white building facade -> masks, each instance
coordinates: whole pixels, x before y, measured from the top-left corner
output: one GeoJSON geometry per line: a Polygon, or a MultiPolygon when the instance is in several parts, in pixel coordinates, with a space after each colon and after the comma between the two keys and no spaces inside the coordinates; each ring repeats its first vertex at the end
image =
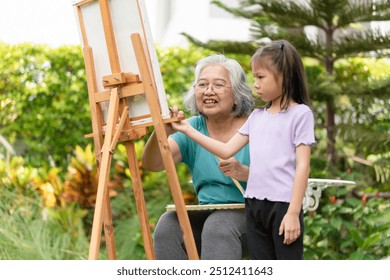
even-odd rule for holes
{"type": "MultiPolygon", "coordinates": [[[[154,41],[161,46],[182,46],[188,44],[187,39],[179,33],[185,32],[204,42],[211,40],[221,40],[244,41],[250,40],[249,29],[251,22],[243,18],[236,17],[213,4],[212,5],[210,0],[145,0],[154,41]]],[[[239,0],[223,0],[223,3],[233,7],[238,6],[239,0]]]]}

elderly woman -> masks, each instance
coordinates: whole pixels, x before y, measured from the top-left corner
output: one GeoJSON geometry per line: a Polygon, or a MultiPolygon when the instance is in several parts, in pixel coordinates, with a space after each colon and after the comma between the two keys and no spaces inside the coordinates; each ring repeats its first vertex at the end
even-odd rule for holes
{"type": "MultiPolygon", "coordinates": [[[[185,96],[184,105],[195,115],[189,119],[190,124],[200,132],[220,141],[227,142],[245,122],[251,110],[253,103],[253,96],[250,88],[246,83],[245,73],[238,62],[215,53],[198,61],[196,66],[194,83],[185,96]]],[[[240,182],[245,190],[249,169],[249,151],[247,146],[242,149],[230,159],[221,161],[179,131],[175,134],[171,126],[167,125],[166,130],[169,136],[168,141],[175,163],[184,162],[192,173],[193,184],[200,204],[221,204],[244,203],[244,197],[231,178],[240,182]]],[[[198,251],[202,259],[242,259],[245,240],[245,209],[225,209],[221,210],[188,211],[188,213],[198,251]]],[[[157,259],[188,259],[176,212],[168,211],[161,216],[156,227],[154,237],[154,246],[157,259]]],[[[142,159],[143,167],[152,171],[162,171],[164,167],[156,138],[153,133],[145,147],[142,159]]],[[[173,108],[173,113],[177,114],[177,108],[173,108]]]]}

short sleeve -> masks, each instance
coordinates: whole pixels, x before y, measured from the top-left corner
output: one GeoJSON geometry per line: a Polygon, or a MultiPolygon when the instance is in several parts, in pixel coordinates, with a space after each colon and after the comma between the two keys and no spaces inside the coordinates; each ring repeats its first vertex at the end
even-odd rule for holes
{"type": "Polygon", "coordinates": [[[243,134],[241,135],[249,136],[250,122],[252,118],[252,117],[257,111],[257,109],[255,109],[249,116],[246,121],[242,126],[242,127],[238,129],[238,133],[243,134]]]}
{"type": "Polygon", "coordinates": [[[311,110],[309,110],[304,113],[299,119],[296,125],[295,133],[294,138],[294,145],[297,146],[301,144],[307,145],[311,146],[316,144],[314,130],[314,116],[311,110]]]}

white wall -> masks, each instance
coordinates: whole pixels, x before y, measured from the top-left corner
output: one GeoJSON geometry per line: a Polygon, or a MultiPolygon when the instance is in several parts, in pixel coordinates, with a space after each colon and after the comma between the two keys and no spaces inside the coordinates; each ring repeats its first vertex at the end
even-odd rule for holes
{"type": "MultiPolygon", "coordinates": [[[[242,18],[236,18],[223,10],[211,5],[209,0],[145,0],[148,12],[155,43],[156,42],[162,46],[187,45],[187,39],[179,33],[185,32],[202,41],[207,41],[211,39],[220,40],[224,40],[245,41],[250,40],[249,33],[249,28],[250,22],[242,18]]],[[[238,1],[236,0],[225,0],[226,3],[232,6],[238,1]]]]}

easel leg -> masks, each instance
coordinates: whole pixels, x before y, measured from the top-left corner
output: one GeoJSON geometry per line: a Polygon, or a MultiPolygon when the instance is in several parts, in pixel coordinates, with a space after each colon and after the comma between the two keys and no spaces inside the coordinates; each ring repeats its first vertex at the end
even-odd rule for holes
{"type": "MultiPolygon", "coordinates": [[[[184,242],[186,247],[187,252],[189,260],[198,260],[199,256],[197,250],[193,235],[192,230],[182,194],[182,191],[178,179],[172,155],[169,149],[167,151],[166,147],[169,147],[168,142],[166,138],[161,137],[161,142],[160,149],[163,160],[164,158],[164,163],[169,182],[170,182],[170,187],[178,218],[180,226],[182,230],[184,242]]],[[[157,127],[156,129],[157,138],[159,137],[157,127]]]]}
{"type": "Polygon", "coordinates": [[[98,259],[98,256],[100,247],[102,227],[102,222],[103,210],[107,218],[111,216],[108,200],[108,193],[107,188],[109,180],[109,174],[112,158],[112,154],[110,149],[112,145],[111,141],[112,141],[114,131],[118,116],[117,115],[119,103],[119,98],[117,90],[113,89],[111,92],[108,114],[107,127],[106,133],[102,150],[102,154],[101,165],[99,169],[99,180],[96,201],[93,223],[90,245],[89,255],[89,259],[98,259]]]}
{"type": "MultiPolygon", "coordinates": [[[[107,187],[108,183],[110,166],[112,157],[112,155],[109,151],[103,151],[102,162],[99,173],[99,181],[97,193],[93,224],[90,244],[89,259],[98,259],[98,256],[100,247],[102,227],[102,216],[103,210],[107,213],[108,207],[107,202],[104,204],[102,203],[107,200],[107,187]],[[103,204],[105,207],[105,209],[103,209],[103,204]]],[[[104,150],[104,145],[102,149],[104,150]]]]}
{"type": "Polygon", "coordinates": [[[104,204],[104,228],[106,248],[107,252],[107,256],[109,260],[116,260],[116,251],[114,237],[114,230],[113,226],[111,209],[109,196],[108,189],[106,192],[104,204]]]}
{"type": "Polygon", "coordinates": [[[134,144],[134,142],[130,141],[125,144],[131,176],[135,201],[141,229],[146,257],[149,260],[154,260],[155,258],[154,250],[152,240],[148,218],[146,206],[142,185],[141,176],[138,167],[138,162],[134,144]]]}
{"type": "Polygon", "coordinates": [[[195,260],[199,259],[187,211],[184,202],[172,155],[169,146],[166,133],[164,128],[157,98],[156,99],[155,91],[148,66],[145,53],[143,49],[142,42],[139,34],[135,33],[131,35],[132,44],[133,45],[142,79],[143,79],[145,88],[145,94],[150,110],[155,128],[156,136],[157,136],[160,150],[169,182],[173,199],[175,204],[180,226],[183,233],[183,236],[187,252],[189,259],[195,260]]]}

